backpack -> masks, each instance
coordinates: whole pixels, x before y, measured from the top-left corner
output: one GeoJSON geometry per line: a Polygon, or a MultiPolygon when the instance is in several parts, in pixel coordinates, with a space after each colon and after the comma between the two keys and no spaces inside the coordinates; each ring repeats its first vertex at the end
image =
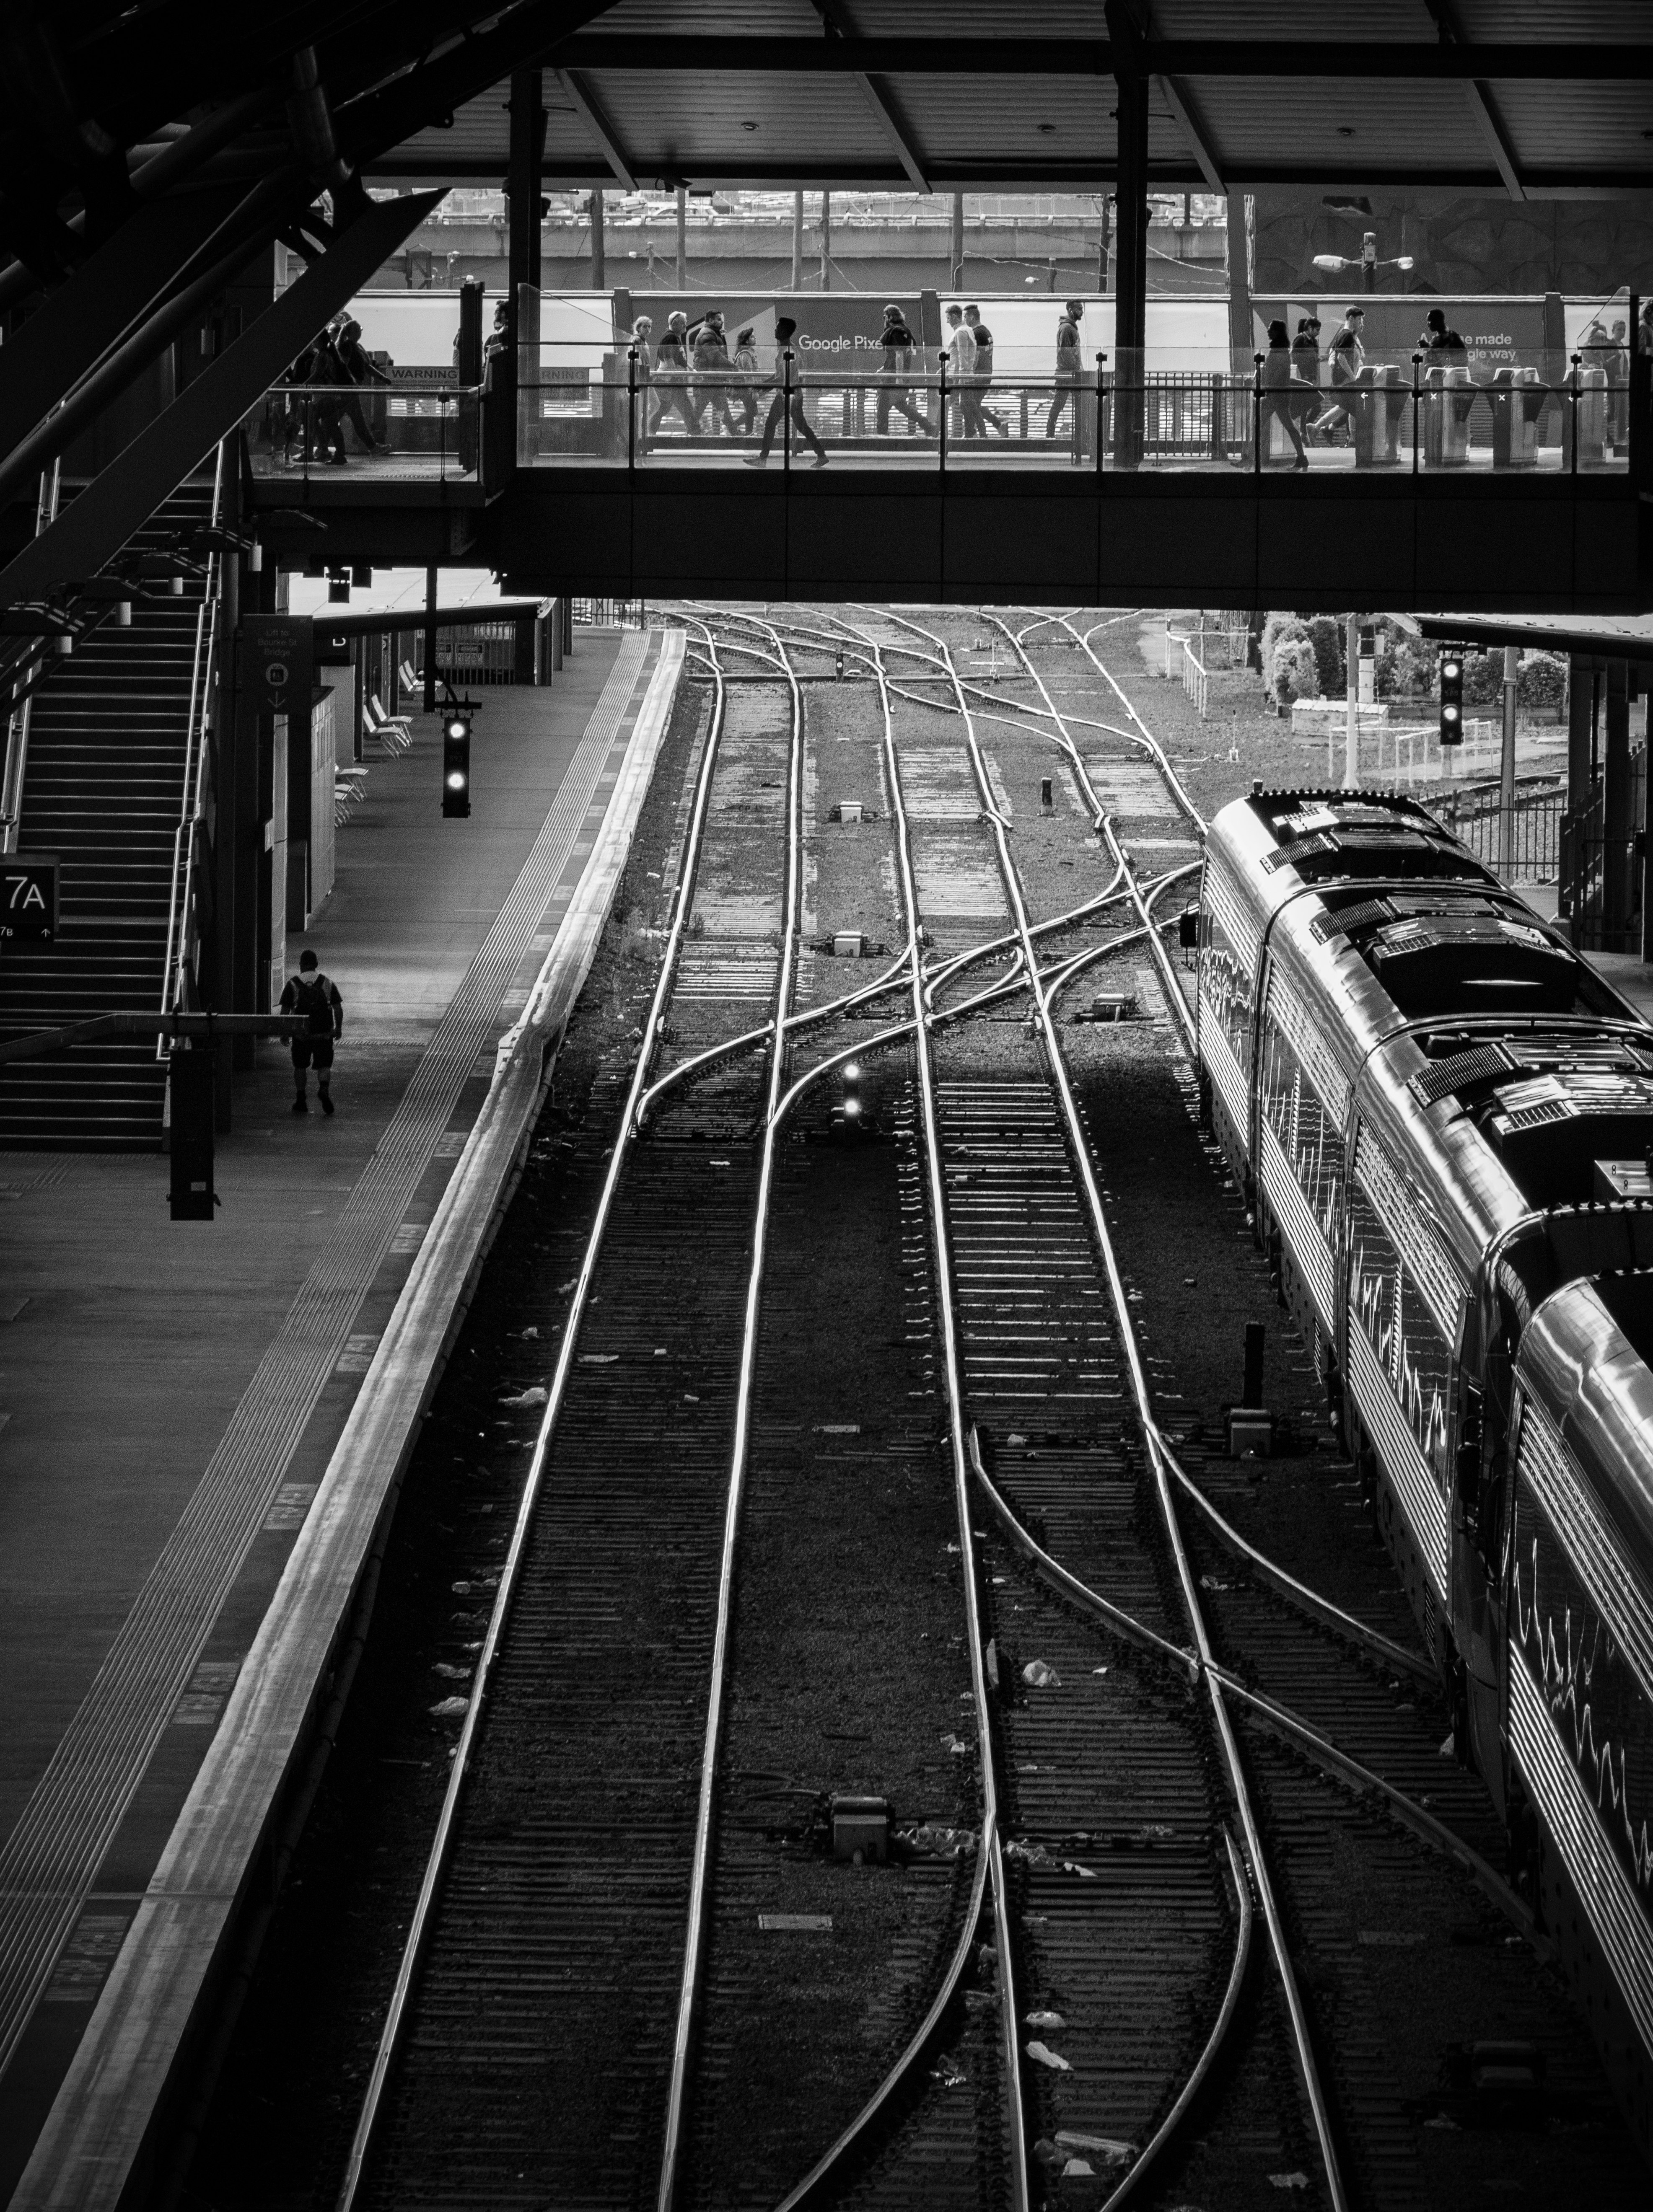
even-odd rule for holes
{"type": "Polygon", "coordinates": [[[307,981],[301,977],[293,979],[294,1011],[306,1018],[308,1031],[311,1036],[330,1035],[334,1029],[330,987],[326,978],[318,971],[314,978],[307,981]]]}

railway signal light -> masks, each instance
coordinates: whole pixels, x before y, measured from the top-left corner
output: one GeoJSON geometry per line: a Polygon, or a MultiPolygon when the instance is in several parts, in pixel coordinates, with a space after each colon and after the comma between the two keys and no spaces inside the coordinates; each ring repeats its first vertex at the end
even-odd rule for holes
{"type": "Polygon", "coordinates": [[[1464,655],[1462,647],[1449,645],[1442,650],[1439,665],[1440,718],[1439,741],[1443,746],[1455,746],[1462,744],[1464,655]]]}
{"type": "Polygon", "coordinates": [[[471,814],[471,720],[469,713],[461,708],[450,711],[444,722],[442,773],[442,815],[447,818],[465,818],[471,814]]]}

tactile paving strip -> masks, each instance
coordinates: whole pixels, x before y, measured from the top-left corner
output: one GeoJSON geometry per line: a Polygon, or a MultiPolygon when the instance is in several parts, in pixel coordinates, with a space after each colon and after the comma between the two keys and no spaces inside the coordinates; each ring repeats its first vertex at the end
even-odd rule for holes
{"type": "Polygon", "coordinates": [[[629,633],[536,842],[417,1067],[394,1118],[231,1418],[220,1443],[0,1855],[0,2073],[4,2071],[79,1915],[83,1900],[248,1552],[272,1504],[302,1432],[479,1053],[493,1043],[506,988],[536,932],[576,842],[643,671],[650,640],[629,633]]]}

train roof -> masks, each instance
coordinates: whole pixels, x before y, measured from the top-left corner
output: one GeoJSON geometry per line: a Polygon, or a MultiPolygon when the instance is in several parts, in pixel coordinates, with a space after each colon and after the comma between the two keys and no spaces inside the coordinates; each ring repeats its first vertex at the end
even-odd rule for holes
{"type": "Polygon", "coordinates": [[[1351,1081],[1363,1073],[1367,1110],[1398,1159],[1413,1158],[1443,1204],[1444,1228],[1470,1271],[1490,1243],[1529,1216],[1626,1195],[1601,1169],[1644,1162],[1653,1146],[1653,1032],[1558,931],[1499,883],[1413,801],[1382,794],[1258,791],[1224,809],[1212,826],[1212,854],[1303,1001],[1302,1009],[1351,1081]]]}
{"type": "Polygon", "coordinates": [[[1640,1268],[1615,1271],[1567,1284],[1541,1304],[1522,1340],[1517,1369],[1528,1397],[1541,1406],[1569,1447],[1574,1461],[1593,1493],[1644,1569],[1653,1558],[1653,1271],[1640,1268]]]}

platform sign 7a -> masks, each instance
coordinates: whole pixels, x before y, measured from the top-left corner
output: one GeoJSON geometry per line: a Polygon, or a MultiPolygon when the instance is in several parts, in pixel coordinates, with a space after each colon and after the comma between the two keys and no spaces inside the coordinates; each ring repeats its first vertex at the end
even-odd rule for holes
{"type": "Polygon", "coordinates": [[[0,938],[53,939],[58,929],[59,860],[55,856],[30,854],[0,857],[0,938]]]}

